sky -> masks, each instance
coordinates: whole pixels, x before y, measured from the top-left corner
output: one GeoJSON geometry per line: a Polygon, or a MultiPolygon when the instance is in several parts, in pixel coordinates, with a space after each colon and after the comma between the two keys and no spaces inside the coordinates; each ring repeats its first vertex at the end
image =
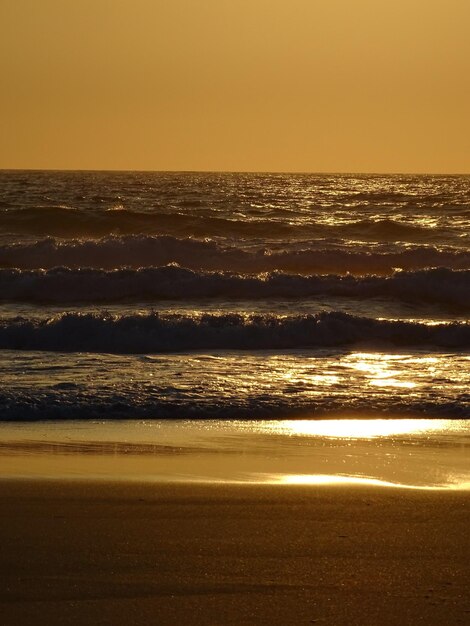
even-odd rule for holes
{"type": "Polygon", "coordinates": [[[470,0],[0,0],[0,168],[257,171],[470,173],[470,0]]]}

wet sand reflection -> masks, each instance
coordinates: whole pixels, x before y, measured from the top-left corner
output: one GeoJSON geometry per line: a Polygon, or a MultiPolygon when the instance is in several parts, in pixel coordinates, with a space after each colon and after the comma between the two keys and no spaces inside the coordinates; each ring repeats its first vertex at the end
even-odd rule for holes
{"type": "Polygon", "coordinates": [[[334,419],[330,420],[231,421],[173,421],[80,423],[0,424],[0,478],[74,478],[100,480],[135,480],[149,482],[189,482],[258,483],[312,485],[334,485],[341,484],[434,489],[470,489],[470,420],[378,419],[334,419]]]}

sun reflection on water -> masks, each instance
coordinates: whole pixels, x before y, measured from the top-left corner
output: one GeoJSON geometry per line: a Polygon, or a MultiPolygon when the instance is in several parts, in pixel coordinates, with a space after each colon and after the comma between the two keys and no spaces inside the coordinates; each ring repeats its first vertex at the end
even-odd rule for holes
{"type": "Polygon", "coordinates": [[[407,388],[411,389],[416,387],[416,383],[409,381],[400,381],[393,378],[376,378],[378,379],[371,380],[368,384],[381,387],[388,387],[407,388]]]}
{"type": "Polygon", "coordinates": [[[352,354],[350,360],[353,362],[348,365],[354,370],[363,372],[367,380],[369,385],[379,387],[390,387],[410,389],[414,388],[419,384],[414,381],[404,380],[399,380],[396,376],[400,376],[404,372],[392,367],[396,363],[403,360],[403,355],[385,354],[363,353],[358,352],[352,354]]]}
{"type": "Polygon", "coordinates": [[[451,420],[429,419],[334,419],[330,420],[285,420],[277,422],[269,422],[269,430],[273,433],[277,432],[284,435],[303,435],[334,438],[367,439],[381,437],[387,437],[395,435],[422,435],[428,433],[444,432],[450,430],[455,430],[456,426],[451,420]]]}
{"type": "Polygon", "coordinates": [[[284,475],[274,476],[266,481],[284,485],[299,485],[319,486],[324,485],[328,486],[339,485],[378,486],[405,489],[436,490],[451,489],[466,490],[470,488],[470,482],[463,480],[456,480],[452,482],[439,485],[418,485],[397,483],[374,478],[365,477],[319,474],[286,474],[284,475]]]}
{"type": "Polygon", "coordinates": [[[283,475],[279,476],[276,482],[285,485],[351,485],[374,486],[402,488],[439,489],[441,487],[418,486],[406,485],[373,478],[349,476],[318,474],[292,474],[290,475],[283,475]]]}

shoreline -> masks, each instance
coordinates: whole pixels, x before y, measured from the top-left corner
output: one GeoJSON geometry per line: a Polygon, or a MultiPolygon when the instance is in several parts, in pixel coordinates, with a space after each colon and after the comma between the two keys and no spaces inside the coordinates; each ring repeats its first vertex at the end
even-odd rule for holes
{"type": "Polygon", "coordinates": [[[0,479],[85,479],[96,482],[117,480],[121,482],[178,483],[273,484],[284,487],[294,484],[327,485],[339,483],[381,485],[386,487],[470,490],[469,436],[470,420],[412,420],[412,419],[340,420],[228,421],[224,420],[84,423],[80,422],[25,424],[0,424],[0,479]]]}

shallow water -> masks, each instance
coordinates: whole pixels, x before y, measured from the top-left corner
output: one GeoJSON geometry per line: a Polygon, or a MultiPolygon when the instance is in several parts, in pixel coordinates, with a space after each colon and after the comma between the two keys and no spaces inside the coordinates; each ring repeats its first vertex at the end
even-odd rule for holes
{"type": "Polygon", "coordinates": [[[325,350],[261,351],[257,352],[221,351],[168,354],[120,355],[83,353],[52,353],[37,351],[6,353],[6,358],[0,365],[3,387],[0,398],[10,419],[18,421],[45,419],[96,419],[229,418],[259,419],[299,417],[364,415],[450,417],[464,418],[469,414],[470,356],[460,353],[398,350],[393,352],[325,350]]]}
{"type": "Polygon", "coordinates": [[[103,480],[132,480],[148,482],[192,482],[257,483],[316,485],[347,484],[419,489],[470,489],[470,420],[368,419],[338,420],[221,421],[207,420],[124,422],[52,422],[37,424],[0,424],[0,478],[41,478],[103,480]]]}

